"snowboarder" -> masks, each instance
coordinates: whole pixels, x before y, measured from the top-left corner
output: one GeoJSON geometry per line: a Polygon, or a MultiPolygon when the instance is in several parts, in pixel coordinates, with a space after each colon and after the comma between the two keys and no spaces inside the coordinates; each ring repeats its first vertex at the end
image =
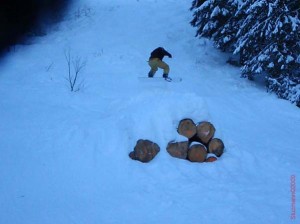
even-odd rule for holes
{"type": "Polygon", "coordinates": [[[172,58],[172,55],[163,48],[161,47],[159,47],[157,48],[151,52],[151,55],[149,59],[148,63],[151,68],[151,69],[148,74],[148,78],[152,78],[158,69],[159,68],[163,69],[163,78],[167,79],[168,78],[169,70],[169,65],[167,64],[163,61],[162,60],[164,56],[169,56],[167,57],[172,58]]]}

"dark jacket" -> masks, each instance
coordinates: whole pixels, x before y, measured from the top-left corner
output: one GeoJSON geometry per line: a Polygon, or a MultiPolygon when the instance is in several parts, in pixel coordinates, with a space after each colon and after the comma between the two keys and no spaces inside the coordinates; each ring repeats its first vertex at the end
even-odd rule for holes
{"type": "Polygon", "coordinates": [[[160,58],[158,59],[162,60],[164,56],[168,56],[168,57],[172,58],[172,55],[163,48],[161,47],[158,48],[151,52],[151,55],[149,59],[150,60],[154,58],[160,58]]]}

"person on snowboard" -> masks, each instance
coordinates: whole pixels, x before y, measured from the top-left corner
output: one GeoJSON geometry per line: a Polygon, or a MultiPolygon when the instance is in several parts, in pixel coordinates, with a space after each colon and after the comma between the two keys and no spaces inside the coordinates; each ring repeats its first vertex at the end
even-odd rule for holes
{"type": "Polygon", "coordinates": [[[159,68],[163,69],[163,78],[167,79],[168,78],[169,70],[169,65],[167,64],[163,61],[162,60],[164,56],[169,56],[167,57],[172,58],[172,55],[163,48],[161,47],[159,47],[157,48],[151,52],[151,55],[149,59],[148,63],[151,68],[151,69],[148,74],[148,78],[152,78],[158,69],[159,68]]]}

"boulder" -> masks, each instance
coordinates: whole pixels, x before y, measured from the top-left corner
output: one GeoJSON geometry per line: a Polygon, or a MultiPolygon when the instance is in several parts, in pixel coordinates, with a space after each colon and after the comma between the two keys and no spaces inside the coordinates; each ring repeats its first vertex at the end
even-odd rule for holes
{"type": "Polygon", "coordinates": [[[217,138],[213,138],[209,143],[208,145],[208,149],[209,153],[213,153],[214,154],[218,157],[219,157],[223,154],[224,150],[225,147],[223,142],[222,140],[217,138]]]}
{"type": "Polygon", "coordinates": [[[187,158],[187,154],[189,146],[189,142],[188,141],[185,141],[181,142],[169,142],[167,148],[167,152],[173,157],[181,159],[185,159],[187,158]]]}
{"type": "Polygon", "coordinates": [[[179,134],[188,138],[192,138],[196,133],[197,132],[195,123],[194,123],[192,119],[186,118],[188,119],[184,119],[180,121],[178,126],[177,130],[179,134]]]}
{"type": "Polygon", "coordinates": [[[198,124],[196,130],[197,128],[197,136],[200,140],[200,141],[206,145],[213,137],[215,133],[215,127],[210,122],[204,121],[198,124]]]}
{"type": "Polygon", "coordinates": [[[205,161],[206,162],[214,162],[218,159],[216,157],[210,156],[211,157],[207,157],[205,161]]]}
{"type": "Polygon", "coordinates": [[[149,140],[145,140],[139,139],[141,140],[138,140],[135,147],[134,146],[134,151],[129,154],[129,157],[132,159],[140,161],[145,163],[150,161],[158,154],[160,150],[159,146],[155,143],[149,140]]]}
{"type": "Polygon", "coordinates": [[[192,162],[204,162],[207,156],[207,152],[205,146],[201,144],[197,143],[191,145],[188,151],[188,159],[192,162]]]}

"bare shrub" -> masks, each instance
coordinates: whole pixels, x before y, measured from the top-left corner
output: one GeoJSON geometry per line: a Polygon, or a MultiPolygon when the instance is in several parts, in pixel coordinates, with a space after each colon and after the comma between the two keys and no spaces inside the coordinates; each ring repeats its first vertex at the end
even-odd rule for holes
{"type": "Polygon", "coordinates": [[[65,51],[65,58],[67,63],[68,73],[67,80],[69,84],[70,90],[73,92],[79,91],[84,85],[84,80],[78,81],[79,79],[79,73],[81,73],[81,72],[86,65],[86,60],[83,60],[81,57],[77,56],[74,59],[71,55],[71,51],[70,50],[66,50],[68,51],[65,51]]]}

